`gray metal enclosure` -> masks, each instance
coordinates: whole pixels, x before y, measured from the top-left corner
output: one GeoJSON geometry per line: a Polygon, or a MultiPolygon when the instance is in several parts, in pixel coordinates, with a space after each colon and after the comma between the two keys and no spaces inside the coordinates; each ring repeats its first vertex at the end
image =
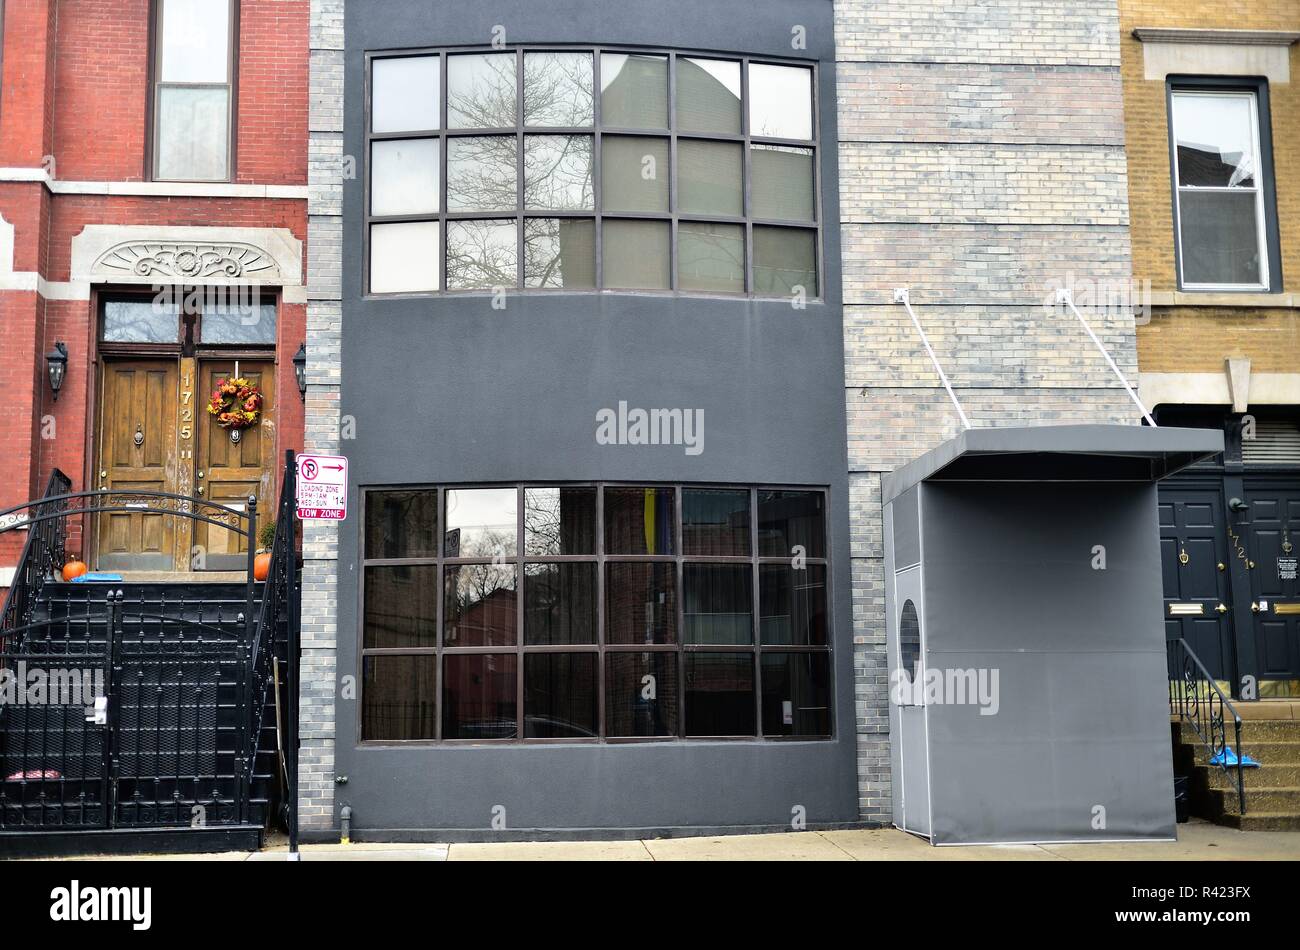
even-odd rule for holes
{"type": "Polygon", "coordinates": [[[1157,480],[1223,449],[1221,432],[1124,426],[1065,426],[970,430],[883,479],[887,631],[891,689],[890,721],[895,825],[941,844],[1174,838],[1175,829],[1156,491],[1157,480]]]}

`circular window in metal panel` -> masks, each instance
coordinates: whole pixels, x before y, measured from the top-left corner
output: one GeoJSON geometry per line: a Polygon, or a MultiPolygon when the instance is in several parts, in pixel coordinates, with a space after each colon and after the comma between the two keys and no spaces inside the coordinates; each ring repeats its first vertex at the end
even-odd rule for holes
{"type": "Polygon", "coordinates": [[[920,661],[921,639],[919,616],[916,608],[912,600],[907,600],[902,609],[899,625],[899,646],[901,667],[914,682],[917,675],[917,665],[920,661]]]}

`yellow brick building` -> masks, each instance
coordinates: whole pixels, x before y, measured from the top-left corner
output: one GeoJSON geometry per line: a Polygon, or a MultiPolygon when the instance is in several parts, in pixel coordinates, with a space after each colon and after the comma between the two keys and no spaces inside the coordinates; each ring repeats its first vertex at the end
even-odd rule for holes
{"type": "Polygon", "coordinates": [[[1150,292],[1137,331],[1140,395],[1161,424],[1224,428],[1227,449],[1220,461],[1168,482],[1161,490],[1167,635],[1186,639],[1213,673],[1243,699],[1300,694],[1300,599],[1294,564],[1300,541],[1300,44],[1300,4],[1293,0],[1252,0],[1247,4],[1186,0],[1120,0],[1121,52],[1134,280],[1150,292]]]}

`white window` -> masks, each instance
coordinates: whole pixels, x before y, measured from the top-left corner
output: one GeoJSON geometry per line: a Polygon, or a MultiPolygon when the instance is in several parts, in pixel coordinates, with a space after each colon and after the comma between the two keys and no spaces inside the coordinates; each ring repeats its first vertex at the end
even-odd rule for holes
{"type": "Polygon", "coordinates": [[[234,13],[230,0],[159,0],[154,69],[155,84],[153,107],[153,177],[158,180],[193,181],[227,181],[232,177],[231,119],[232,109],[234,13]]]}
{"type": "Polygon", "coordinates": [[[1268,291],[1270,284],[1263,156],[1261,152],[1258,99],[1254,91],[1173,90],[1171,103],[1174,177],[1180,287],[1193,290],[1268,291]]]}

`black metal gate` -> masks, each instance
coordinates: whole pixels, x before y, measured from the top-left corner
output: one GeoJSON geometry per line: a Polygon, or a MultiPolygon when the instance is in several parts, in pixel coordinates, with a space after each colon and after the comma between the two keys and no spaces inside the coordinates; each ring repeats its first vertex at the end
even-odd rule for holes
{"type": "Polygon", "coordinates": [[[0,710],[0,826],[7,828],[199,827],[240,823],[249,708],[245,614],[222,604],[179,597],[163,584],[134,589],[64,588],[44,603],[53,616],[28,626],[24,652],[5,656],[12,696],[0,710]]]}

